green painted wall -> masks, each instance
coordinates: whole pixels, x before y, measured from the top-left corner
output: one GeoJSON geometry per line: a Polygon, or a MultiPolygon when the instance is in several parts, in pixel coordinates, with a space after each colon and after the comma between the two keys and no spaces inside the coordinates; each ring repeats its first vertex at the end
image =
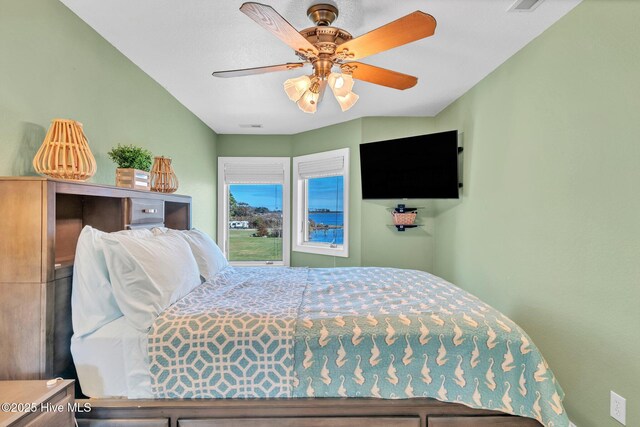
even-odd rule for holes
{"type": "Polygon", "coordinates": [[[357,154],[358,145],[361,140],[361,120],[353,120],[348,122],[335,125],[294,135],[292,139],[292,156],[296,156],[348,147],[350,151],[349,220],[349,258],[310,254],[298,252],[291,252],[291,264],[295,266],[328,267],[336,267],[357,266],[361,265],[361,204],[360,171],[359,158],[357,154]]]}
{"type": "MultiPolygon", "coordinates": [[[[364,143],[434,132],[435,122],[434,118],[394,117],[370,117],[294,135],[293,140],[293,156],[347,147],[351,149],[350,214],[350,258],[346,259],[292,252],[292,265],[327,266],[385,266],[416,269],[430,271],[433,266],[434,254],[433,219],[428,215],[421,213],[417,221],[425,226],[400,233],[390,226],[392,220],[388,208],[402,202],[401,200],[372,201],[362,201],[360,173],[359,144],[364,143]]],[[[421,206],[425,205],[425,201],[411,200],[407,205],[421,206]]]]}
{"type": "Polygon", "coordinates": [[[222,134],[218,135],[216,147],[218,156],[223,157],[290,157],[292,148],[291,145],[292,135],[234,135],[222,134]]]}
{"type": "Polygon", "coordinates": [[[627,398],[627,426],[640,426],[640,231],[639,162],[640,108],[640,2],[620,0],[586,0],[435,118],[440,129],[458,128],[464,131],[465,151],[465,182],[463,203],[435,218],[436,273],[471,291],[510,316],[530,334],[550,363],[567,395],[565,403],[570,417],[580,427],[613,427],[621,425],[609,417],[609,389],[627,398]]]}
{"type": "Polygon", "coordinates": [[[180,182],[179,193],[192,195],[194,203],[193,219],[194,225],[210,233],[215,234],[216,134],[148,76],[57,0],[0,0],[0,148],[0,175],[34,175],[31,162],[43,140],[51,119],[59,117],[81,121],[99,168],[91,182],[110,184],[115,183],[115,166],[105,154],[117,143],[135,144],[148,148],[155,154],[171,157],[180,182]]]}
{"type": "MultiPolygon", "coordinates": [[[[362,251],[362,265],[369,266],[384,266],[432,271],[435,251],[433,233],[433,218],[423,210],[419,211],[416,221],[424,226],[399,232],[395,228],[389,225],[393,223],[389,208],[403,202],[408,206],[422,207],[427,206],[426,201],[422,200],[403,201],[399,200],[388,200],[386,201],[362,201],[362,211],[361,220],[363,233],[361,237],[362,251]]],[[[435,119],[431,118],[395,117],[372,117],[362,119],[362,142],[364,143],[429,133],[435,132],[435,119]]],[[[359,147],[353,148],[358,154],[359,147]]],[[[358,175],[358,187],[360,187],[360,180],[358,175]]]]}
{"type": "MultiPolygon", "coordinates": [[[[291,264],[295,266],[329,267],[340,266],[388,266],[426,270],[432,269],[434,256],[433,219],[425,214],[418,218],[424,227],[399,233],[389,226],[392,222],[388,207],[402,201],[363,201],[361,195],[359,148],[360,143],[420,134],[432,132],[436,126],[434,118],[382,117],[360,119],[294,135],[218,135],[217,152],[219,156],[296,156],[348,147],[351,153],[350,200],[350,256],[347,258],[292,252],[291,264]]],[[[423,201],[415,201],[418,205],[423,206],[423,201]]]]}

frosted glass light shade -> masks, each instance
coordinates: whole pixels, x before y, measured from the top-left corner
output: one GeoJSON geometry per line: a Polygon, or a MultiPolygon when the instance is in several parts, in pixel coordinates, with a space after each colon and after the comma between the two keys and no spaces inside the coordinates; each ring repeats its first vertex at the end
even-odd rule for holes
{"type": "Polygon", "coordinates": [[[311,90],[307,90],[298,101],[297,104],[300,109],[306,113],[310,113],[312,114],[316,112],[319,95],[319,93],[312,92],[311,90]]]}
{"type": "Polygon", "coordinates": [[[330,86],[334,94],[337,98],[338,96],[342,97],[346,96],[351,92],[354,85],[354,81],[352,76],[348,74],[331,73],[327,80],[328,85],[330,86]]]}
{"type": "Polygon", "coordinates": [[[300,77],[286,80],[284,83],[284,89],[289,99],[295,102],[299,100],[303,95],[311,86],[311,79],[305,75],[300,77]]]}
{"type": "Polygon", "coordinates": [[[344,96],[336,96],[336,100],[337,100],[343,112],[344,112],[350,109],[358,101],[359,97],[358,95],[353,92],[350,92],[344,96]]]}
{"type": "Polygon", "coordinates": [[[60,179],[79,181],[85,181],[94,175],[96,171],[96,161],[90,150],[87,139],[83,131],[82,124],[74,120],[62,119],[53,119],[42,145],[33,160],[33,166],[37,173],[60,179]]]}

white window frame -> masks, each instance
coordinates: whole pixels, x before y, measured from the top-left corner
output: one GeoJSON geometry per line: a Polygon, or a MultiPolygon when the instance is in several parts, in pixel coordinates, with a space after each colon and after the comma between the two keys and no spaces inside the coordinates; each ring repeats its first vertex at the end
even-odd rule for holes
{"type": "Polygon", "coordinates": [[[218,157],[218,228],[217,241],[220,248],[228,259],[229,235],[228,231],[229,215],[229,186],[236,184],[282,184],[282,213],[283,217],[282,232],[282,261],[230,261],[230,265],[239,266],[290,266],[290,174],[291,162],[289,157],[218,157]],[[268,180],[261,182],[255,181],[249,182],[238,179],[228,183],[225,179],[225,168],[227,164],[241,164],[249,166],[254,166],[279,164],[283,170],[282,181],[268,180]]]}
{"type": "Polygon", "coordinates": [[[292,251],[340,257],[349,257],[349,251],[349,148],[329,151],[311,154],[293,158],[293,207],[292,220],[294,225],[293,230],[292,251]],[[306,242],[305,238],[307,230],[307,197],[308,179],[300,176],[300,163],[319,162],[337,157],[343,157],[342,173],[335,173],[328,175],[320,175],[316,177],[329,176],[343,176],[343,218],[344,224],[343,235],[344,241],[342,245],[333,245],[316,242],[306,242]]]}

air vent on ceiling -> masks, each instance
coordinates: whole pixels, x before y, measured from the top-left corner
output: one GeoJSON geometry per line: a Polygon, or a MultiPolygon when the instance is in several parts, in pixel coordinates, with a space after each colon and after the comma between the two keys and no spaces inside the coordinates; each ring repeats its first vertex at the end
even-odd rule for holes
{"type": "Polygon", "coordinates": [[[261,128],[264,126],[261,124],[240,124],[239,127],[244,128],[261,128]]]}
{"type": "Polygon", "coordinates": [[[507,11],[510,12],[529,12],[535,10],[544,0],[516,0],[509,8],[507,11]]]}

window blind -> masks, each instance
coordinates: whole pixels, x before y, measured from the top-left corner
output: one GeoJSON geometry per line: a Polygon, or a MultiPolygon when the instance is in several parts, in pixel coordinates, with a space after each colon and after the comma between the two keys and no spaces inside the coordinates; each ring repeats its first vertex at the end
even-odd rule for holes
{"type": "Polygon", "coordinates": [[[259,163],[242,162],[242,163],[229,162],[224,164],[224,182],[227,184],[254,184],[283,183],[285,174],[282,162],[274,163],[263,162],[259,163]]]}
{"type": "Polygon", "coordinates": [[[340,155],[331,157],[299,162],[297,171],[299,178],[304,179],[324,177],[343,175],[344,173],[344,156],[340,155]]]}

